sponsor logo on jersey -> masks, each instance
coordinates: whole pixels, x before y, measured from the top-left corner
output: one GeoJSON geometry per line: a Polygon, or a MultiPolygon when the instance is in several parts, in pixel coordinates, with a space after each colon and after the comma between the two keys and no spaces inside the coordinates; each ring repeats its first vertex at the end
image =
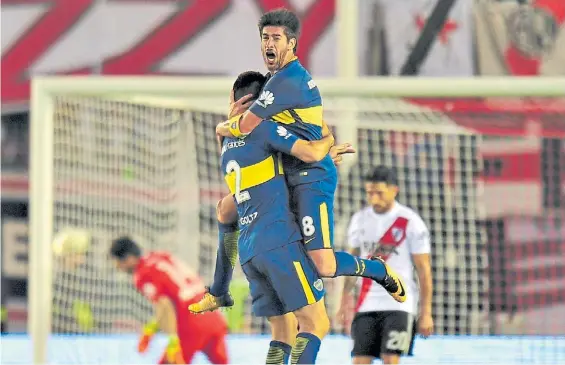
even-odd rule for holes
{"type": "Polygon", "coordinates": [[[290,134],[287,129],[282,126],[278,126],[277,129],[277,131],[278,135],[286,139],[287,139],[291,136],[291,132],[290,134]]]}
{"type": "Polygon", "coordinates": [[[222,154],[226,152],[229,149],[241,147],[245,146],[245,141],[241,140],[237,140],[239,141],[230,142],[226,143],[222,148],[222,154]]]}
{"type": "Polygon", "coordinates": [[[309,89],[313,89],[317,87],[316,83],[312,80],[310,80],[310,82],[309,80],[307,84],[309,88],[309,89]]]}
{"type": "Polygon", "coordinates": [[[260,95],[257,101],[258,104],[265,108],[270,105],[274,103],[275,98],[272,92],[267,90],[264,90],[260,95]]]}

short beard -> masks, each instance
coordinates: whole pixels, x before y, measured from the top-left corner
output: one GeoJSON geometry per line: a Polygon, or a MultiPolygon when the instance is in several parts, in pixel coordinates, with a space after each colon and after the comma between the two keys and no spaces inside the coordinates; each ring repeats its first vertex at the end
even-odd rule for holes
{"type": "Polygon", "coordinates": [[[286,51],[281,51],[280,54],[279,60],[276,71],[280,70],[281,68],[285,66],[285,64],[286,58],[289,52],[288,50],[284,50],[286,51]]]}

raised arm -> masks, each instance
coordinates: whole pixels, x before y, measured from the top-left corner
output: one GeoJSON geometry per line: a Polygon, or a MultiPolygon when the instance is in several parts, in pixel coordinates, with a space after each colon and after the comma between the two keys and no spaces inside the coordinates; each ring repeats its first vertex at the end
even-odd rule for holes
{"type": "Polygon", "coordinates": [[[260,133],[260,136],[271,149],[291,155],[307,163],[313,163],[322,160],[328,153],[334,143],[334,139],[331,134],[319,140],[313,141],[309,141],[303,140],[294,135],[282,126],[278,125],[272,121],[264,121],[255,133],[260,133]]]}
{"type": "Polygon", "coordinates": [[[252,112],[248,110],[244,113],[231,118],[227,121],[221,122],[217,125],[216,130],[216,134],[220,136],[227,137],[241,137],[249,133],[258,126],[262,122],[262,118],[256,115],[252,112]]]}
{"type": "MultiPolygon", "coordinates": [[[[254,130],[263,120],[267,120],[280,113],[288,109],[294,108],[304,102],[304,89],[305,85],[291,77],[278,73],[267,81],[259,96],[244,113],[229,119],[229,123],[219,123],[216,129],[216,133],[222,136],[229,137],[242,137],[254,130]]],[[[317,89],[314,91],[309,91],[318,93],[317,89]]]]}
{"type": "Polygon", "coordinates": [[[317,162],[323,159],[329,152],[335,142],[333,135],[330,130],[325,121],[322,121],[322,139],[317,141],[309,141],[298,139],[290,151],[290,154],[307,163],[317,162]]]}
{"type": "Polygon", "coordinates": [[[317,162],[323,159],[328,153],[330,149],[334,143],[334,136],[330,134],[320,140],[312,141],[308,141],[299,139],[295,142],[290,151],[290,154],[307,163],[312,163],[317,162]]]}

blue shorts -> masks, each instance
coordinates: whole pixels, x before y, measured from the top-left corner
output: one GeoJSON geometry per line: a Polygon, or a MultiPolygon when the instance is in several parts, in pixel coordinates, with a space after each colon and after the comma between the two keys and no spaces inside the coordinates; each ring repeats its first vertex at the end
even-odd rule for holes
{"type": "Polygon", "coordinates": [[[298,223],[301,228],[305,246],[307,251],[332,248],[334,247],[334,219],[333,208],[335,191],[337,186],[337,178],[330,177],[325,180],[302,184],[290,188],[291,200],[291,208],[297,217],[298,223]]]}
{"type": "Polygon", "coordinates": [[[315,267],[307,255],[303,245],[299,240],[295,242],[257,255],[241,266],[250,284],[250,292],[252,299],[252,306],[254,315],[262,317],[278,316],[295,311],[303,307],[317,302],[324,297],[325,293],[324,287],[315,267]]]}

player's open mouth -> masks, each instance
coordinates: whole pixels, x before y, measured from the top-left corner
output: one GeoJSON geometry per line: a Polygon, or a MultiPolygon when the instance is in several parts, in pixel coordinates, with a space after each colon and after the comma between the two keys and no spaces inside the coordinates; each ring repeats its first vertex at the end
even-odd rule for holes
{"type": "Polygon", "coordinates": [[[267,51],[265,54],[266,57],[268,61],[272,62],[276,59],[276,55],[275,53],[271,51],[267,51]]]}

